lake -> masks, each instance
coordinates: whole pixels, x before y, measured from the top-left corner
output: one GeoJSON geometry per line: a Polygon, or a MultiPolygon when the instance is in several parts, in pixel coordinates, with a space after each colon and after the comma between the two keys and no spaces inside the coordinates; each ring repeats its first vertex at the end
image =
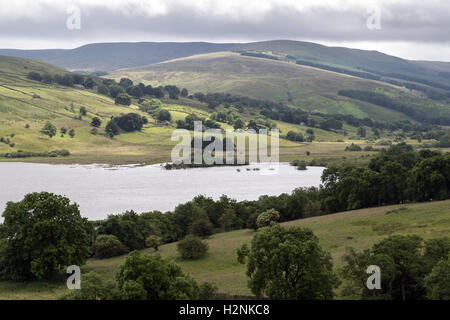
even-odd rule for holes
{"type": "Polygon", "coordinates": [[[319,186],[323,167],[310,167],[305,171],[300,171],[286,163],[281,163],[276,170],[270,170],[270,164],[258,164],[235,167],[228,166],[190,169],[166,170],[159,165],[140,166],[134,165],[115,166],[97,165],[61,165],[9,162],[0,162],[0,213],[4,210],[7,201],[21,201],[26,193],[45,191],[67,196],[73,202],[77,203],[83,216],[93,220],[106,218],[107,214],[115,214],[130,210],[141,212],[156,210],[165,211],[172,210],[179,204],[190,200],[194,197],[201,194],[217,199],[224,194],[236,200],[255,200],[262,195],[278,195],[282,193],[289,193],[297,187],[319,186]]]}

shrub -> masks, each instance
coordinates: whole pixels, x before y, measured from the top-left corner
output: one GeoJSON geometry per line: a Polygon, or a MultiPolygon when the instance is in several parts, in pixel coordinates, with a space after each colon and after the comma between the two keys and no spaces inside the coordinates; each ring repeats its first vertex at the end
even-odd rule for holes
{"type": "Polygon", "coordinates": [[[360,151],[363,149],[360,146],[353,143],[351,145],[346,147],[345,150],[346,151],[360,151]]]}
{"type": "Polygon", "coordinates": [[[118,289],[116,284],[112,281],[104,281],[97,273],[93,272],[89,272],[82,275],[82,284],[80,290],[73,290],[68,294],[62,296],[58,299],[65,300],[116,300],[120,299],[120,293],[118,289]]]}
{"type": "Polygon", "coordinates": [[[182,240],[178,243],[177,248],[178,251],[181,255],[183,259],[197,259],[203,257],[207,254],[208,250],[208,245],[198,237],[193,235],[188,235],[182,240]]]}
{"type": "Polygon", "coordinates": [[[116,236],[112,235],[108,235],[99,235],[96,239],[94,245],[94,253],[95,257],[102,259],[122,255],[129,251],[120,241],[116,236]]]}

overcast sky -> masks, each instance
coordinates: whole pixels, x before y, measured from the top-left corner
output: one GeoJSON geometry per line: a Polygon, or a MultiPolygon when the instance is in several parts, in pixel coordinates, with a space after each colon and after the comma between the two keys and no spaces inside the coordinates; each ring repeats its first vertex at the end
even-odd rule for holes
{"type": "Polygon", "coordinates": [[[311,41],[329,45],[375,50],[411,59],[450,61],[450,0],[367,0],[195,0],[4,0],[0,0],[0,48],[40,49],[45,48],[73,48],[84,44],[98,42],[173,41],[242,42],[277,39],[286,39],[311,41]],[[78,20],[81,24],[77,29],[78,20]]]}

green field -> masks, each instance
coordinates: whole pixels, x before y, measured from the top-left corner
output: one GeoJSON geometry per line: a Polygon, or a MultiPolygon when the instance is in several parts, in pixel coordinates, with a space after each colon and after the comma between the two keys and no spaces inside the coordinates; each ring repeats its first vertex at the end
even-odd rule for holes
{"type": "MultiPolygon", "coordinates": [[[[397,205],[344,212],[282,223],[285,226],[299,226],[311,228],[318,237],[323,248],[332,254],[336,271],[343,264],[342,257],[348,247],[360,249],[368,248],[376,242],[387,236],[395,234],[417,234],[426,239],[445,236],[450,233],[450,200],[437,202],[397,205]]],[[[236,251],[243,243],[249,243],[255,233],[251,230],[247,229],[216,234],[206,240],[210,248],[208,257],[194,261],[186,261],[181,259],[176,250],[176,243],[167,244],[160,247],[159,252],[162,256],[172,259],[199,282],[211,282],[218,286],[220,292],[231,294],[249,295],[251,291],[247,287],[247,278],[245,274],[245,266],[238,263],[236,259],[236,251]]],[[[40,282],[22,283],[0,282],[0,299],[54,299],[69,290],[65,288],[65,279],[50,283],[40,282]]],[[[118,267],[124,260],[126,256],[121,256],[108,259],[90,259],[83,268],[83,272],[92,271],[98,272],[104,279],[113,278],[118,267]]],[[[147,249],[142,252],[153,254],[153,249],[147,249]]]]}

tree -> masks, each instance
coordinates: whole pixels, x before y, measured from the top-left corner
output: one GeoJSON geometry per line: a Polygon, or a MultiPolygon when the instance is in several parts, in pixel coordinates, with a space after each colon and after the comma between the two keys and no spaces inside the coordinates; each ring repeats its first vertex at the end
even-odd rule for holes
{"type": "Polygon", "coordinates": [[[238,261],[244,263],[248,258],[246,275],[250,278],[249,287],[256,296],[261,298],[266,296],[270,299],[283,299],[300,300],[333,299],[333,289],[337,287],[338,281],[332,270],[332,263],[331,256],[321,248],[317,237],[308,228],[294,227],[284,228],[277,225],[257,232],[251,243],[250,250],[245,244],[238,252],[238,261]]]}
{"type": "Polygon", "coordinates": [[[81,106],[79,110],[80,114],[80,115],[85,116],[87,115],[87,111],[86,107],[82,106],[81,106]]]}
{"type": "Polygon", "coordinates": [[[358,128],[357,133],[359,136],[363,138],[366,137],[366,128],[363,126],[362,126],[358,128]]]}
{"type": "Polygon", "coordinates": [[[245,123],[241,118],[237,118],[233,125],[233,127],[235,130],[239,129],[243,129],[245,127],[245,123]]]}
{"type": "Polygon", "coordinates": [[[158,121],[166,121],[170,122],[171,120],[171,115],[169,111],[164,109],[162,109],[157,112],[156,117],[158,121]]]}
{"type": "Polygon", "coordinates": [[[119,84],[121,87],[125,89],[131,86],[133,86],[133,81],[127,78],[121,78],[119,84]]]}
{"type": "Polygon", "coordinates": [[[142,117],[138,114],[134,113],[128,113],[112,119],[111,121],[115,121],[118,126],[121,129],[127,132],[139,131],[142,129],[143,125],[143,121],[142,117]]]}
{"type": "Polygon", "coordinates": [[[187,97],[188,95],[188,90],[185,88],[184,87],[181,91],[180,95],[183,97],[187,97]]]}
{"type": "Polygon", "coordinates": [[[367,249],[362,252],[357,252],[351,249],[344,257],[346,264],[343,269],[343,277],[351,282],[357,293],[363,298],[371,298],[402,300],[423,298],[424,294],[424,289],[421,283],[426,272],[422,249],[423,243],[422,238],[416,235],[409,235],[405,236],[395,235],[386,238],[375,244],[371,249],[367,249]],[[366,286],[367,275],[366,270],[369,265],[378,265],[382,271],[381,284],[381,289],[377,290],[369,290],[366,286]]]}
{"type": "Polygon", "coordinates": [[[40,73],[33,71],[32,71],[28,73],[27,78],[31,80],[38,81],[42,81],[42,77],[40,73]]]}
{"type": "Polygon", "coordinates": [[[64,136],[67,132],[67,128],[63,127],[61,127],[60,130],[61,136],[64,136]]]}
{"type": "Polygon", "coordinates": [[[131,104],[131,99],[129,95],[124,93],[120,93],[116,96],[115,100],[115,104],[125,105],[128,106],[131,104]]]}
{"type": "Polygon", "coordinates": [[[110,95],[110,91],[107,86],[106,86],[102,84],[100,85],[99,85],[97,89],[98,93],[104,95],[108,95],[106,96],[110,95]]]}
{"type": "Polygon", "coordinates": [[[193,235],[188,235],[182,240],[177,244],[177,250],[181,255],[183,259],[197,259],[203,257],[207,254],[208,250],[208,245],[198,237],[193,235]]]}
{"type": "Polygon", "coordinates": [[[110,136],[111,137],[115,136],[113,135],[117,135],[120,133],[120,129],[115,120],[113,119],[108,122],[105,128],[105,130],[110,136]]]}
{"type": "Polygon", "coordinates": [[[257,218],[256,223],[259,229],[260,228],[275,225],[278,220],[280,217],[279,212],[274,209],[270,209],[266,211],[261,213],[257,218]]]}
{"type": "Polygon", "coordinates": [[[96,127],[100,127],[102,122],[100,118],[96,117],[94,117],[93,119],[92,117],[91,126],[96,127]]]}
{"type": "Polygon", "coordinates": [[[108,89],[109,89],[109,93],[112,98],[116,98],[118,95],[125,92],[123,88],[121,86],[114,84],[115,85],[111,85],[108,89]]]}
{"type": "Polygon", "coordinates": [[[141,255],[138,251],[134,251],[129,254],[124,263],[120,266],[116,277],[119,289],[125,299],[169,300],[193,299],[197,299],[199,295],[199,288],[197,283],[188,275],[183,273],[180,267],[169,260],[164,259],[159,255],[141,255]]]}
{"type": "Polygon", "coordinates": [[[145,241],[149,233],[146,227],[146,225],[141,222],[138,214],[133,211],[128,211],[118,215],[109,215],[107,219],[102,222],[97,230],[99,234],[110,234],[115,236],[127,247],[131,250],[139,249],[143,249],[145,246],[145,241]]]}
{"type": "Polygon", "coordinates": [[[440,260],[437,265],[433,268],[431,273],[425,277],[424,282],[426,290],[426,298],[433,300],[450,300],[450,255],[448,258],[440,260]]]}
{"type": "Polygon", "coordinates": [[[50,122],[46,122],[45,126],[41,129],[41,133],[47,135],[51,138],[56,135],[57,130],[55,126],[50,122]]]}
{"type": "Polygon", "coordinates": [[[8,202],[3,214],[4,221],[0,229],[0,277],[4,279],[18,280],[23,279],[49,279],[57,274],[69,265],[82,265],[90,255],[93,232],[93,228],[86,218],[81,217],[77,204],[71,204],[68,198],[45,192],[27,194],[21,202],[8,202]]]}
{"type": "Polygon", "coordinates": [[[150,248],[154,248],[156,250],[154,251],[158,251],[158,247],[162,244],[162,238],[158,236],[154,235],[150,235],[146,238],[145,242],[146,246],[150,248]]]}
{"type": "Polygon", "coordinates": [[[93,248],[95,257],[102,259],[121,255],[127,253],[128,249],[123,245],[117,237],[113,235],[108,235],[102,234],[97,236],[96,240],[95,240],[93,248]]]}
{"type": "Polygon", "coordinates": [[[50,84],[53,83],[54,80],[52,75],[46,73],[46,75],[45,73],[42,77],[42,82],[46,84],[50,84]]]}
{"type": "Polygon", "coordinates": [[[190,234],[204,238],[209,236],[213,234],[213,226],[208,217],[204,217],[206,218],[200,218],[193,221],[189,226],[188,231],[190,234]]]}
{"type": "Polygon", "coordinates": [[[75,130],[74,129],[70,129],[69,132],[69,136],[72,138],[76,137],[75,136],[75,130]]]}

